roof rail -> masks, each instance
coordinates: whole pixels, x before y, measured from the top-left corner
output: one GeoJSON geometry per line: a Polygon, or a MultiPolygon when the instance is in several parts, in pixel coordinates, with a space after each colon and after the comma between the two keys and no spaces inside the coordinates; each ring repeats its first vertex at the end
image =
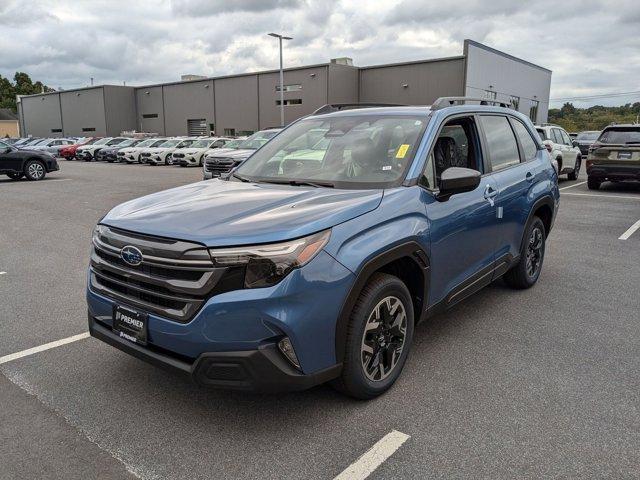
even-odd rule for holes
{"type": "Polygon", "coordinates": [[[400,104],[376,103],[337,103],[333,104],[326,104],[314,111],[311,115],[317,115],[339,111],[344,110],[356,109],[365,108],[386,107],[390,107],[407,106],[400,104]]]}
{"type": "Polygon", "coordinates": [[[557,124],[545,122],[546,123],[541,123],[536,125],[539,126],[544,127],[548,126],[559,127],[559,125],[557,124]]]}
{"type": "Polygon", "coordinates": [[[468,102],[479,102],[480,105],[491,105],[503,107],[507,107],[510,105],[499,100],[483,98],[463,97],[440,97],[434,101],[434,102],[431,106],[432,111],[438,110],[447,107],[457,105],[463,105],[468,102]]]}

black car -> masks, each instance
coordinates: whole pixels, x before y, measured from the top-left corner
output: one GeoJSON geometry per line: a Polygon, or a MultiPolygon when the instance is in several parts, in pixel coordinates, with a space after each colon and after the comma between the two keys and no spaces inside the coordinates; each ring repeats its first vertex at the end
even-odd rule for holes
{"type": "Polygon", "coordinates": [[[42,180],[48,173],[59,170],[58,164],[54,156],[46,152],[23,149],[16,148],[4,142],[0,141],[0,174],[3,174],[14,180],[20,180],[23,176],[30,180],[42,180]]]}
{"type": "Polygon", "coordinates": [[[134,146],[141,142],[144,139],[129,139],[117,144],[113,146],[109,146],[102,149],[96,154],[96,158],[111,163],[118,161],[117,153],[120,149],[134,146]]]}
{"type": "Polygon", "coordinates": [[[601,132],[599,131],[583,131],[578,133],[575,139],[576,145],[580,150],[584,159],[588,155],[590,146],[595,143],[599,136],[601,132]]]}

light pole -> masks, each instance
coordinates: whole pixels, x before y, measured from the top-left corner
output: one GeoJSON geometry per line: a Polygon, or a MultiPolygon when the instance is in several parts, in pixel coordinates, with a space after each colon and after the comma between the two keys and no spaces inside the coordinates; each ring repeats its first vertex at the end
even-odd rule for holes
{"type": "Polygon", "coordinates": [[[280,34],[273,33],[269,33],[268,35],[279,39],[280,70],[279,71],[280,95],[280,114],[281,126],[284,126],[284,90],[283,67],[283,40],[291,40],[293,37],[284,36],[280,34]]]}

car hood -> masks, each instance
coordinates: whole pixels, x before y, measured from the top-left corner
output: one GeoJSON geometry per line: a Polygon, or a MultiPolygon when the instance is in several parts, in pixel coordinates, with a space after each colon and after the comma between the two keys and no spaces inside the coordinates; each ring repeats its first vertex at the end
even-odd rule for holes
{"type": "Polygon", "coordinates": [[[211,247],[256,244],[282,241],[303,236],[327,229],[378,208],[383,195],[383,190],[340,190],[336,189],[213,180],[209,180],[160,192],[124,203],[111,210],[100,223],[130,231],[151,235],[198,242],[211,247]]]}
{"type": "Polygon", "coordinates": [[[207,155],[211,158],[231,158],[238,159],[246,158],[253,154],[257,150],[247,149],[233,149],[235,150],[230,150],[226,152],[215,152],[209,155],[207,155]]]}
{"type": "Polygon", "coordinates": [[[179,153],[182,153],[190,155],[202,152],[209,150],[207,147],[202,147],[204,148],[189,148],[181,149],[179,153]]]}
{"type": "Polygon", "coordinates": [[[150,153],[158,153],[173,149],[170,147],[150,147],[149,148],[145,148],[141,151],[143,152],[150,153]]]}

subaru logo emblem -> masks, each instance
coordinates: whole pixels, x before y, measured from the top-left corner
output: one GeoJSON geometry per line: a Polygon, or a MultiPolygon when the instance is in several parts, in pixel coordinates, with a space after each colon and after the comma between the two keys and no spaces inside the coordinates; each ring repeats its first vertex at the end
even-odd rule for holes
{"type": "Polygon", "coordinates": [[[141,264],[143,260],[143,256],[141,251],[137,248],[129,245],[122,248],[120,252],[120,256],[124,262],[132,266],[137,266],[141,264]]]}

